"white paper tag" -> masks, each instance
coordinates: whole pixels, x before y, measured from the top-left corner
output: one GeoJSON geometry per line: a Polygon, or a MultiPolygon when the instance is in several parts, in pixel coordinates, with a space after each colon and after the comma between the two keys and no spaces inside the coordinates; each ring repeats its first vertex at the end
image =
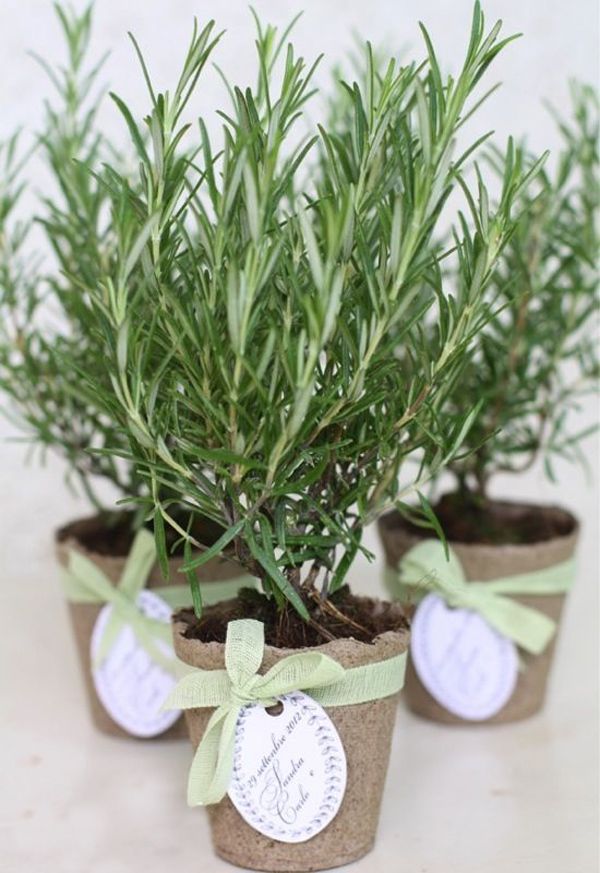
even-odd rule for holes
{"type": "Polygon", "coordinates": [[[228,793],[232,802],[245,821],[262,834],[282,842],[297,843],[309,840],[326,827],[336,815],[344,795],[346,784],[346,758],[341,740],[331,720],[319,704],[301,691],[280,697],[283,709],[279,715],[272,715],[260,704],[251,704],[241,709],[236,728],[233,774],[228,793]]]}
{"type": "MultiPolygon", "coordinates": [[[[115,722],[131,735],[139,737],[151,737],[161,734],[174,724],[181,714],[177,711],[161,711],[161,707],[177,681],[175,676],[153,661],[150,655],[139,644],[131,626],[124,625],[107,655],[99,667],[92,669],[92,675],[97,694],[105,708],[115,722]]],[[[166,623],[170,621],[171,609],[161,598],[147,590],[142,590],[137,596],[136,601],[139,609],[145,615],[166,623]]],[[[91,638],[91,655],[93,663],[99,644],[100,638],[113,606],[107,603],[102,609],[96,621],[91,638]]],[[[171,649],[160,639],[155,644],[167,654],[173,654],[171,649]]]]}
{"type": "Polygon", "coordinates": [[[481,616],[470,610],[449,607],[437,594],[429,594],[420,602],[413,619],[411,637],[411,657],[417,673],[426,689],[447,710],[460,718],[477,721],[490,718],[503,708],[513,693],[518,678],[518,657],[514,643],[491,627],[481,616]]]}

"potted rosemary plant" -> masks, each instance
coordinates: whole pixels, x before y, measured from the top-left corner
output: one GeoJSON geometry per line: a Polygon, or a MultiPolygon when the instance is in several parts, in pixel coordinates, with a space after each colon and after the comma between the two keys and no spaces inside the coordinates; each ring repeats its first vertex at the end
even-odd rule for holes
{"type": "MultiPolygon", "coordinates": [[[[489,487],[497,473],[521,475],[540,458],[553,479],[553,459],[583,457],[579,444],[590,431],[569,432],[569,416],[584,395],[594,389],[599,371],[597,342],[598,162],[598,97],[591,87],[574,86],[572,119],[556,121],[564,141],[553,172],[543,168],[529,188],[521,192],[522,210],[515,231],[496,265],[488,294],[501,311],[477,336],[474,352],[449,400],[449,412],[482,401],[460,456],[448,463],[457,488],[441,497],[434,510],[451,550],[450,557],[400,512],[390,513],[379,520],[393,591],[416,613],[405,699],[417,714],[448,723],[512,721],[533,715],[542,707],[565,595],[573,580],[573,559],[579,528],[577,519],[565,508],[494,499],[489,487]],[[434,667],[434,660],[445,665],[443,671],[434,667]]],[[[505,169],[503,157],[494,151],[489,158],[501,175],[505,169]]],[[[534,161],[521,146],[513,159],[526,164],[534,161]]]]}
{"type": "MultiPolygon", "coordinates": [[[[87,62],[91,28],[91,9],[78,14],[56,6],[67,49],[67,65],[54,68],[40,60],[59,96],[46,104],[44,127],[27,153],[21,146],[22,137],[14,136],[0,146],[2,177],[0,184],[0,386],[8,402],[3,408],[41,451],[56,451],[66,460],[70,479],[76,479],[97,514],[74,522],[56,532],[58,557],[65,568],[65,582],[74,631],[94,722],[99,729],[110,734],[148,736],[160,733],[185,734],[184,723],[148,710],[144,719],[133,705],[116,699],[104,680],[110,664],[99,660],[90,649],[98,646],[99,630],[93,638],[104,603],[115,597],[129,560],[138,567],[137,582],[143,587],[165,586],[165,579],[182,582],[176,571],[184,558],[164,555],[162,574],[154,558],[153,536],[143,529],[144,511],[116,511],[99,498],[99,493],[132,498],[142,496],[146,487],[132,463],[105,453],[106,448],[123,455],[129,441],[97,391],[90,391],[79,372],[93,370],[109,387],[109,375],[104,368],[102,339],[96,334],[90,297],[86,292],[117,259],[120,241],[111,227],[108,194],[93,172],[107,159],[122,166],[125,162],[101,131],[96,119],[101,97],[94,94],[101,66],[87,62]],[[48,184],[29,209],[20,203],[31,161],[45,162],[48,184]],[[39,244],[40,230],[50,254],[46,261],[32,257],[31,249],[39,244]]],[[[224,594],[231,596],[238,587],[242,571],[233,561],[217,558],[204,567],[201,578],[224,583],[211,586],[207,596],[211,601],[224,594]]],[[[196,520],[196,537],[208,545],[218,537],[219,529],[208,520],[196,520]]],[[[180,584],[160,594],[177,604],[186,589],[180,584]]],[[[137,651],[136,639],[129,637],[129,654],[137,651]]],[[[165,688],[173,682],[166,662],[165,688]]],[[[147,608],[157,605],[144,594],[147,608]]],[[[159,645],[171,647],[169,636],[159,645]]]]}
{"type": "MultiPolygon", "coordinates": [[[[352,595],[344,582],[368,522],[400,496],[398,476],[408,456],[420,447],[432,471],[455,453],[471,421],[472,409],[446,420],[439,413],[465,361],[473,334],[490,314],[484,291],[497,256],[512,229],[511,202],[520,182],[516,168],[508,175],[501,207],[493,215],[481,180],[473,228],[466,218],[458,247],[465,292],[450,300],[430,242],[437,219],[473,145],[452,160],[453,144],[481,75],[504,44],[497,26],[487,33],[477,4],[464,65],[456,78],[443,79],[429,35],[423,63],[389,64],[378,77],[367,45],[365,85],[340,83],[349,103],[347,131],[315,127],[307,112],[314,72],[272,28],[258,25],[258,87],[232,88],[218,148],[203,118],[191,126],[184,120],[190,95],[216,42],[212,24],[194,33],[179,80],[170,92],[157,93],[142,59],[152,106],[142,126],[119,100],[138,157],[142,184],[136,185],[115,167],[102,175],[112,200],[112,226],[120,241],[118,261],[93,290],[99,330],[106,339],[112,391],[106,399],[129,437],[128,457],[148,483],[153,513],[198,549],[191,526],[174,517],[160,490],[174,494],[191,516],[206,515],[225,530],[213,546],[186,562],[194,607],[174,616],[175,651],[190,668],[169,702],[186,710],[195,753],[188,784],[188,801],[208,806],[216,853],[243,867],[281,871],[322,869],[356,860],[373,845],[409,631],[400,607],[352,595]],[[237,598],[202,610],[193,573],[226,548],[261,582],[262,592],[241,592],[237,598]],[[316,131],[305,139],[296,131],[300,120],[316,131]],[[139,307],[151,300],[152,318],[139,319],[139,307]]],[[[92,390],[103,393],[107,385],[90,369],[86,375],[92,390]]],[[[415,475],[405,485],[406,494],[420,487],[415,475]]]]}

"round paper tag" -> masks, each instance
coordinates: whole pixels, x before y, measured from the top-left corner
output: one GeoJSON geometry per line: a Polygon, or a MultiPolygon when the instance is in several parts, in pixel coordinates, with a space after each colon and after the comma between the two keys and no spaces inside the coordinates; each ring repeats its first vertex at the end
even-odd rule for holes
{"type": "MultiPolygon", "coordinates": [[[[132,736],[151,737],[163,733],[176,722],[180,715],[178,711],[160,711],[161,706],[176,683],[176,678],[153,660],[146,650],[140,646],[131,626],[124,625],[100,666],[92,669],[92,676],[97,693],[103,705],[114,721],[132,736]]],[[[170,622],[171,609],[161,598],[146,589],[137,594],[136,602],[141,613],[159,621],[170,622]]],[[[107,603],[102,609],[96,621],[91,638],[91,656],[93,662],[98,649],[100,638],[113,606],[107,603]]],[[[163,641],[157,640],[156,645],[168,655],[173,653],[163,641]]]]}
{"type": "Polygon", "coordinates": [[[429,594],[420,603],[413,619],[411,637],[411,657],[417,673],[429,693],[447,710],[460,718],[477,721],[490,718],[502,709],[513,693],[518,675],[518,659],[515,644],[491,627],[480,615],[467,609],[451,608],[437,595],[429,594]]]}
{"type": "Polygon", "coordinates": [[[260,704],[251,704],[241,709],[236,728],[233,774],[228,793],[232,802],[245,821],[262,834],[282,842],[297,843],[307,841],[324,829],[336,815],[344,795],[346,784],[346,758],[341,740],[329,717],[319,704],[301,691],[280,697],[282,708],[280,714],[271,714],[260,704]]]}

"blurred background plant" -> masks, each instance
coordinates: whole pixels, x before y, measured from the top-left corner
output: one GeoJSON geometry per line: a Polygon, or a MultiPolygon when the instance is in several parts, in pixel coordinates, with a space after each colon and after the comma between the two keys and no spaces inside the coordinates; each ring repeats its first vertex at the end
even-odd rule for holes
{"type": "Polygon", "coordinates": [[[88,58],[92,24],[92,6],[79,13],[58,3],[55,7],[62,31],[67,58],[65,65],[53,65],[37,57],[55,91],[55,99],[46,101],[44,123],[32,146],[23,143],[24,135],[17,133],[0,145],[0,386],[7,401],[2,403],[2,411],[18,424],[28,442],[43,455],[48,449],[59,453],[67,460],[69,481],[75,479],[98,510],[104,508],[95,488],[99,480],[109,480],[121,495],[138,495],[144,484],[132,465],[111,455],[92,453],[90,449],[127,446],[127,438],[99,402],[99,395],[80,378],[80,370],[94,371],[98,380],[109,383],[109,376],[103,364],[103,351],[87,289],[95,286],[103,272],[109,272],[118,259],[120,241],[112,225],[109,194],[94,172],[106,161],[123,168],[123,158],[103,134],[96,117],[104,95],[98,81],[104,60],[91,64],[88,58]],[[41,192],[28,191],[27,179],[34,161],[46,162],[49,182],[41,192]],[[43,258],[32,253],[41,249],[47,253],[43,258]]]}
{"type": "MultiPolygon", "coordinates": [[[[598,143],[599,130],[598,95],[595,87],[573,83],[571,114],[566,119],[554,113],[564,146],[552,159],[553,170],[545,165],[530,186],[520,190],[516,207],[521,216],[495,267],[488,291],[489,299],[500,311],[477,336],[472,354],[450,399],[449,408],[452,413],[477,399],[482,403],[463,444],[466,451],[451,461],[449,467],[458,484],[459,501],[483,505],[488,498],[490,480],[499,472],[522,474],[541,456],[547,474],[554,479],[553,462],[557,456],[586,463],[582,442],[595,426],[572,432],[568,420],[586,395],[597,390],[600,370],[598,339],[598,270],[600,189],[598,143]]],[[[501,177],[506,171],[506,158],[495,148],[488,153],[490,165],[501,177]]],[[[526,168],[535,160],[524,145],[518,145],[514,159],[526,168]]]]}

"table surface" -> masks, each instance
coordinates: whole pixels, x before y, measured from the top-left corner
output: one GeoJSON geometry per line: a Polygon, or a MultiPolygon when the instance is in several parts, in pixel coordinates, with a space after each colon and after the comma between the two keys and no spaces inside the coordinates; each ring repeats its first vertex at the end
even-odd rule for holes
{"type": "MultiPolygon", "coordinates": [[[[107,738],[96,733],[90,724],[52,549],[51,530],[60,523],[84,511],[82,504],[66,493],[58,467],[24,472],[20,465],[22,453],[15,447],[3,448],[0,469],[1,507],[0,574],[1,730],[0,867],[4,873],[160,873],[173,868],[212,873],[234,869],[212,855],[205,811],[185,806],[184,787],[191,754],[186,741],[145,742],[107,738]]],[[[586,493],[590,519],[582,534],[577,583],[569,599],[558,646],[549,700],[544,713],[524,723],[490,728],[450,728],[421,721],[400,706],[376,847],[368,857],[346,869],[350,871],[433,873],[591,873],[597,868],[596,816],[597,812],[597,565],[596,498],[586,493]]],[[[351,571],[355,590],[380,590],[381,554],[373,529],[366,536],[377,557],[372,566],[361,560],[351,571]]]]}

